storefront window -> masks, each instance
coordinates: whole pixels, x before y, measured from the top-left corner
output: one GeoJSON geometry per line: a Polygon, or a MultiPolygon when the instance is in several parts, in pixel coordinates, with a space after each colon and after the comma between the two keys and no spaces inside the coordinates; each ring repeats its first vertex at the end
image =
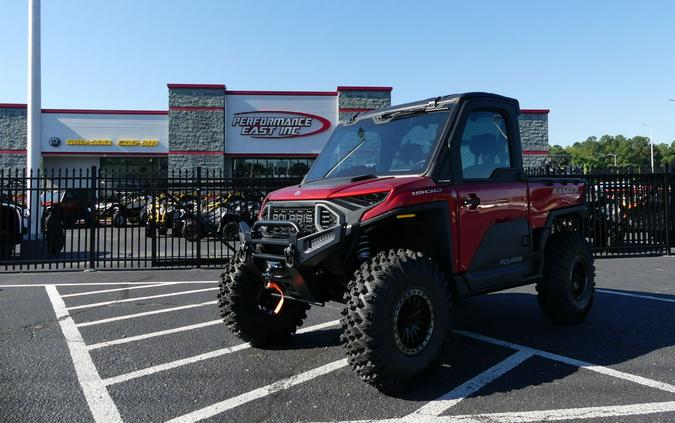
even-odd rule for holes
{"type": "Polygon", "coordinates": [[[123,188],[127,189],[142,188],[147,188],[154,180],[155,184],[160,179],[164,179],[168,177],[168,158],[164,157],[102,157],[100,161],[101,174],[104,179],[100,182],[104,185],[111,185],[107,188],[112,188],[112,185],[116,185],[114,188],[123,188]]]}
{"type": "Polygon", "coordinates": [[[298,178],[303,177],[307,172],[311,166],[314,160],[313,158],[238,158],[233,160],[233,177],[264,178],[277,178],[281,177],[298,178]]]}
{"type": "Polygon", "coordinates": [[[140,157],[104,157],[100,159],[100,167],[103,173],[108,175],[137,176],[147,176],[166,177],[168,172],[168,158],[164,157],[154,157],[150,158],[140,157]]]}

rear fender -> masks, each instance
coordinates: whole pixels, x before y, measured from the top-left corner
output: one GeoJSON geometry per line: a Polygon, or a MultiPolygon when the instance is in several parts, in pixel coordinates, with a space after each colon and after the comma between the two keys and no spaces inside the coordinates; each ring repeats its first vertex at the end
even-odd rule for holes
{"type": "Polygon", "coordinates": [[[533,231],[533,255],[539,259],[539,273],[543,272],[543,267],[544,263],[543,256],[549,236],[552,232],[555,221],[565,218],[571,218],[581,220],[587,215],[588,211],[585,204],[580,205],[551,210],[548,215],[544,226],[533,231]]]}

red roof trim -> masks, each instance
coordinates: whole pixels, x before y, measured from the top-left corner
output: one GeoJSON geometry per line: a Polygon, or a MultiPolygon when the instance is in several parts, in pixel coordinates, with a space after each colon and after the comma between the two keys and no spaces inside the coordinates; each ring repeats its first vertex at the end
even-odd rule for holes
{"type": "Polygon", "coordinates": [[[27,150],[25,149],[3,149],[5,150],[0,150],[0,154],[10,154],[23,155],[27,154],[27,150]]]}
{"type": "Polygon", "coordinates": [[[547,109],[521,109],[520,112],[522,114],[549,114],[551,110],[547,109]]]}
{"type": "Polygon", "coordinates": [[[545,155],[549,153],[549,151],[547,150],[524,150],[521,152],[525,155],[545,155]]]}
{"type": "Polygon", "coordinates": [[[338,86],[336,91],[370,91],[387,92],[391,92],[393,89],[393,87],[383,86],[338,86]]]}
{"type": "Polygon", "coordinates": [[[42,113],[51,113],[74,114],[101,114],[124,115],[168,115],[168,111],[164,110],[117,110],[95,109],[42,109],[42,113]]]}
{"type": "Polygon", "coordinates": [[[158,157],[162,157],[167,156],[167,153],[137,152],[93,152],[89,151],[83,152],[66,152],[62,151],[56,152],[49,151],[47,152],[42,152],[42,156],[89,156],[93,155],[105,157],[106,156],[139,156],[158,157]]]}
{"type": "Polygon", "coordinates": [[[252,153],[226,153],[224,156],[234,158],[316,158],[319,154],[299,153],[262,153],[258,154],[252,153]]]}
{"type": "Polygon", "coordinates": [[[23,109],[27,108],[27,104],[13,103],[0,103],[0,108],[19,108],[23,109]]]}
{"type": "Polygon", "coordinates": [[[250,91],[252,90],[244,91],[236,91],[228,90],[224,92],[227,95],[254,95],[277,96],[336,96],[338,92],[334,91],[250,91]]]}
{"type": "Polygon", "coordinates": [[[171,111],[224,111],[224,107],[215,107],[211,106],[211,107],[189,106],[173,106],[168,109],[171,111]]]}
{"type": "Polygon", "coordinates": [[[207,151],[185,150],[170,150],[168,154],[173,155],[200,155],[215,156],[222,155],[225,154],[221,151],[207,151]]]}
{"type": "Polygon", "coordinates": [[[186,84],[174,83],[170,83],[166,85],[170,89],[180,89],[184,88],[203,89],[219,89],[223,90],[226,88],[224,84],[186,84]]]}

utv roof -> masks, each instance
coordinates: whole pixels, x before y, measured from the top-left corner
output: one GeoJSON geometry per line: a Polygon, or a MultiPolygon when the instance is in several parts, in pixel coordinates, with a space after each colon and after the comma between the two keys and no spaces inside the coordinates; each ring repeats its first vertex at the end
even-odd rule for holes
{"type": "Polygon", "coordinates": [[[358,114],[354,117],[350,123],[358,121],[362,119],[371,118],[392,112],[403,111],[409,109],[413,109],[428,105],[432,102],[439,106],[449,104],[453,104],[470,99],[475,98],[489,99],[506,102],[514,103],[519,111],[519,105],[518,100],[496,94],[483,92],[470,92],[466,93],[461,93],[429,98],[413,102],[392,106],[358,114]]]}

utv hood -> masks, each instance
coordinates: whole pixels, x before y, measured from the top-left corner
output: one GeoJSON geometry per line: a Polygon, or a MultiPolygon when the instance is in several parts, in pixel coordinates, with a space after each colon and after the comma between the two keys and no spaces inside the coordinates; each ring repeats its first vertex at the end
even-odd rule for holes
{"type": "Polygon", "coordinates": [[[315,181],[299,185],[287,187],[273,192],[268,195],[268,201],[324,200],[348,196],[353,196],[364,195],[379,192],[390,191],[397,187],[419,179],[416,175],[409,177],[382,177],[374,179],[363,180],[352,182],[348,179],[332,179],[315,181]]]}

